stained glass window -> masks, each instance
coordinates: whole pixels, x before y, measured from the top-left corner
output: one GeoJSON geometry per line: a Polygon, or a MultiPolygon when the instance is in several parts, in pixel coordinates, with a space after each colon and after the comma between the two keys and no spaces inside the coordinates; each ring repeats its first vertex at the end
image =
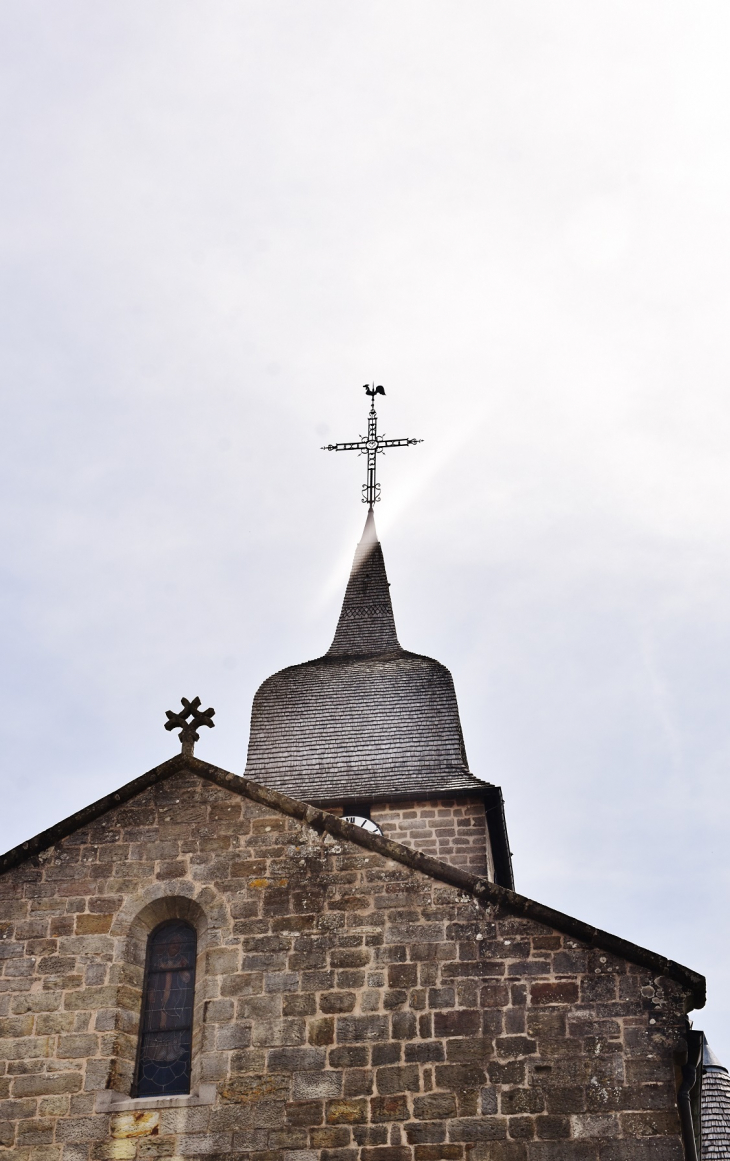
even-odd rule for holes
{"type": "Polygon", "coordinates": [[[140,1047],[136,1089],[136,1096],[170,1095],[190,1092],[190,1074],[197,933],[191,926],[181,920],[172,920],[159,925],[149,936],[140,1039],[140,1047]]]}

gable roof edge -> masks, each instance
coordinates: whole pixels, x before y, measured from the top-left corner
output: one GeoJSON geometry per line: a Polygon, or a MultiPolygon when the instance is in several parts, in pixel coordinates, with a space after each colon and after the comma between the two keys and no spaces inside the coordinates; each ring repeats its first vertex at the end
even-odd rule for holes
{"type": "Polygon", "coordinates": [[[342,819],[244,778],[210,767],[210,773],[199,772],[222,786],[235,790],[238,783],[242,793],[263,805],[268,805],[305,822],[315,830],[332,834],[370,849],[379,854],[464,890],[483,903],[501,904],[508,910],[577,938],[582,942],[613,954],[673,979],[689,989],[696,1009],[703,1007],[706,999],[705,978],[690,968],[537,902],[479,876],[461,870],[414,849],[367,831],[342,819]]]}
{"type": "Polygon", "coordinates": [[[107,795],[83,808],[8,851],[0,857],[0,875],[28,858],[38,854],[85,825],[90,824],[109,810],[122,804],[151,786],[188,767],[191,761],[178,754],[107,795]]]}
{"type": "Polygon", "coordinates": [[[233,792],[305,822],[316,831],[337,836],[463,890],[484,904],[500,904],[510,911],[572,936],[589,945],[608,952],[674,980],[689,990],[695,1009],[703,1008],[706,997],[705,978],[690,968],[489,881],[379,835],[375,835],[322,810],[196,758],[177,755],[0,856],[0,874],[11,869],[150,787],[179,772],[189,771],[233,792]]]}

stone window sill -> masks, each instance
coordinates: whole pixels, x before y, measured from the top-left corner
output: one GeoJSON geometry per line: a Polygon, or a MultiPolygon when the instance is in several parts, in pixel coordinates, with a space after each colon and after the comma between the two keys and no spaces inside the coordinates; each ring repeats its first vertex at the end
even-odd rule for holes
{"type": "Polygon", "coordinates": [[[95,1096],[95,1113],[107,1112],[140,1111],[173,1108],[186,1108],[214,1104],[216,1095],[216,1085],[202,1085],[190,1094],[170,1096],[157,1096],[133,1098],[112,1090],[97,1090],[95,1096]]]}

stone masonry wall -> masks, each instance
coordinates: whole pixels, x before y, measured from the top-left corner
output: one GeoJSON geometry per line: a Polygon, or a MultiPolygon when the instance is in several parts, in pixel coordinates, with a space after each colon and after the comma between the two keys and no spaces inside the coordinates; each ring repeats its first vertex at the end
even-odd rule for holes
{"type": "Polygon", "coordinates": [[[355,843],[319,833],[301,821],[191,774],[178,773],[0,876],[0,1161],[101,1161],[166,1158],[253,1161],[680,1161],[681,1157],[673,1056],[681,1035],[684,987],[514,913],[355,843]],[[179,914],[195,924],[199,936],[192,1097],[129,1100],[137,1040],[146,935],[161,918],[179,914]]]}
{"type": "Polygon", "coordinates": [[[457,798],[386,804],[378,803],[371,806],[371,817],[380,827],[386,837],[477,875],[485,875],[493,881],[494,872],[488,838],[484,802],[478,798],[457,798]]]}

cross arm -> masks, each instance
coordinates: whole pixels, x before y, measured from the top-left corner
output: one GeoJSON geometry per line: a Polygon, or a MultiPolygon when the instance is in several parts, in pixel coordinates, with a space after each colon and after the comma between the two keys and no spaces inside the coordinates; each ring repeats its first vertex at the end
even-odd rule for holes
{"type": "Polygon", "coordinates": [[[364,441],[359,441],[357,442],[346,442],[327,445],[322,447],[321,450],[333,450],[337,451],[344,450],[363,450],[366,445],[364,441]]]}
{"type": "Polygon", "coordinates": [[[410,438],[402,438],[400,439],[378,439],[379,448],[392,447],[399,447],[413,445],[424,441],[422,439],[410,438]]]}

